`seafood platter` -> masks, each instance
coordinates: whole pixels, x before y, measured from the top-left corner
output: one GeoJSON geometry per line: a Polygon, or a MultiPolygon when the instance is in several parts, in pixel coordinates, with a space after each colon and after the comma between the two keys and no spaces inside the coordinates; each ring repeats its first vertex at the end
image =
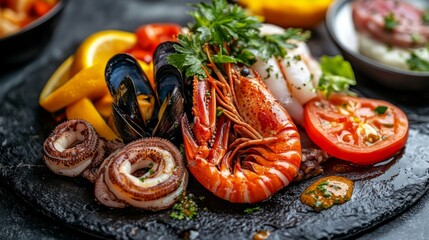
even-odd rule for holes
{"type": "MultiPolygon", "coordinates": [[[[265,22],[239,5],[222,0],[212,0],[191,5],[190,21],[186,26],[175,23],[156,22],[139,25],[133,32],[114,29],[94,32],[81,41],[68,57],[43,63],[51,66],[52,72],[33,72],[28,75],[41,79],[33,91],[27,92],[27,80],[6,95],[0,108],[1,129],[15,129],[1,132],[4,141],[0,147],[0,176],[17,194],[42,213],[86,233],[100,237],[120,239],[166,238],[205,239],[302,239],[343,238],[353,236],[390,219],[407,209],[425,193],[429,185],[428,121],[417,116],[427,114],[427,108],[411,108],[393,99],[366,97],[362,92],[351,64],[339,55],[314,57],[307,42],[311,42],[311,31],[302,29],[282,27],[265,22]]],[[[425,19],[429,22],[429,12],[417,10],[422,33],[418,45],[429,43],[425,19]]],[[[395,27],[401,26],[392,9],[387,34],[399,34],[395,27]]],[[[414,68],[424,68],[428,61],[412,52],[414,68]]],[[[363,24],[364,10],[360,9],[360,28],[371,33],[371,23],[363,24]]],[[[376,0],[380,6],[397,6],[394,0],[376,0]]],[[[362,0],[356,0],[353,6],[362,8],[362,0]]]]}

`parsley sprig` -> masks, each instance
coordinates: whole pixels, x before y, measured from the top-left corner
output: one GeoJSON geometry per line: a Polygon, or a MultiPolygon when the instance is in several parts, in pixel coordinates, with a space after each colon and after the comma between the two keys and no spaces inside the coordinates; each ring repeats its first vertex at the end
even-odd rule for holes
{"type": "MultiPolygon", "coordinates": [[[[415,71],[420,71],[424,72],[429,71],[429,61],[427,61],[419,56],[419,55],[413,52],[412,52],[409,59],[406,61],[408,65],[410,70],[415,71]]],[[[428,50],[429,52],[429,48],[428,46],[428,50]]]]}
{"type": "Polygon", "coordinates": [[[399,22],[396,18],[395,16],[391,11],[389,14],[384,17],[384,27],[387,32],[393,32],[393,31],[398,24],[399,26],[399,22]]]}
{"type": "Polygon", "coordinates": [[[246,214],[251,214],[261,210],[261,207],[259,206],[255,206],[257,207],[250,207],[245,209],[244,212],[246,214]]]}
{"type": "Polygon", "coordinates": [[[259,40],[253,43],[255,49],[258,49],[258,56],[262,58],[263,60],[267,60],[273,56],[282,58],[286,57],[287,49],[292,49],[297,46],[289,41],[290,40],[305,41],[309,39],[311,35],[309,31],[303,31],[300,29],[290,28],[285,30],[282,34],[273,34],[269,35],[261,36],[259,40]]]}
{"type": "Polygon", "coordinates": [[[386,112],[388,108],[387,106],[378,106],[374,109],[374,113],[375,111],[376,113],[381,115],[386,113],[386,112]]]}
{"type": "Polygon", "coordinates": [[[224,43],[230,44],[239,39],[247,39],[256,36],[259,31],[261,24],[256,17],[248,16],[242,8],[235,4],[231,5],[225,0],[216,0],[211,2],[211,4],[203,3],[195,4],[194,6],[197,10],[190,13],[195,20],[195,24],[190,28],[192,32],[196,33],[200,41],[211,44],[223,46],[224,43]]]}
{"type": "Polygon", "coordinates": [[[429,25],[429,9],[426,9],[422,16],[422,20],[425,25],[429,25]]]}
{"type": "Polygon", "coordinates": [[[284,57],[287,49],[296,47],[294,44],[288,43],[288,40],[305,40],[309,38],[309,32],[303,32],[299,29],[288,29],[283,33],[264,36],[260,36],[260,30],[261,22],[255,17],[247,15],[244,9],[237,5],[229,5],[226,0],[212,0],[212,3],[200,3],[193,6],[197,9],[189,14],[194,18],[195,23],[189,26],[190,30],[190,34],[179,34],[178,40],[181,46],[177,45],[175,47],[177,53],[171,54],[168,58],[168,62],[185,72],[186,77],[196,76],[201,79],[207,76],[202,67],[207,65],[209,61],[206,51],[208,48],[214,63],[220,65],[224,63],[242,63],[248,66],[252,65],[256,60],[256,56],[266,60],[271,57],[284,57]]]}
{"type": "Polygon", "coordinates": [[[168,58],[169,63],[177,67],[178,69],[185,70],[186,77],[196,76],[202,79],[205,75],[205,73],[201,67],[202,65],[206,64],[207,60],[208,60],[206,55],[203,51],[201,46],[201,42],[198,40],[196,35],[191,34],[187,35],[183,34],[179,34],[178,39],[180,45],[174,45],[175,48],[178,53],[171,54],[168,58]]]}

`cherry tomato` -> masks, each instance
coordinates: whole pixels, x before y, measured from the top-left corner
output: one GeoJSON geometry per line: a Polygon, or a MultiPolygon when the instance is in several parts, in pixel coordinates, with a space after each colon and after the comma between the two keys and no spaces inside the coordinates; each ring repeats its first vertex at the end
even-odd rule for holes
{"type": "Polygon", "coordinates": [[[180,26],[176,24],[167,24],[155,23],[153,24],[148,24],[140,27],[136,30],[137,40],[139,47],[146,51],[153,52],[160,43],[167,41],[175,40],[176,36],[180,33],[180,26]]]}
{"type": "Polygon", "coordinates": [[[311,140],[328,153],[334,157],[362,165],[373,164],[387,159],[395,154],[405,146],[408,135],[408,120],[405,114],[397,107],[385,101],[341,95],[332,95],[328,100],[314,99],[305,105],[304,114],[304,126],[311,140]]]}

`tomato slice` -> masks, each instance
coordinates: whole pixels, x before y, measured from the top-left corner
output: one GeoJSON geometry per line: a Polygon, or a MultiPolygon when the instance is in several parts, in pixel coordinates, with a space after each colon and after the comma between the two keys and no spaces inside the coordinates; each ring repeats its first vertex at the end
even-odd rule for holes
{"type": "Polygon", "coordinates": [[[385,101],[341,95],[332,95],[329,100],[315,99],[307,103],[304,110],[304,126],[311,140],[321,148],[334,157],[361,165],[373,164],[387,159],[392,156],[404,147],[406,143],[408,135],[408,120],[404,112],[397,107],[385,101]]]}

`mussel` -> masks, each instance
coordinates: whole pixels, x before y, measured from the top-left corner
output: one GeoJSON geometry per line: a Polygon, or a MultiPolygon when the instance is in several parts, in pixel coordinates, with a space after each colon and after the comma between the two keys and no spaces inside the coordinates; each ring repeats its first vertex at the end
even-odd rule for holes
{"type": "Polygon", "coordinates": [[[154,54],[154,76],[156,89],[152,89],[150,82],[147,76],[141,68],[137,60],[128,54],[118,54],[112,57],[107,63],[105,75],[108,87],[113,99],[112,107],[113,111],[113,117],[118,134],[122,137],[123,141],[127,143],[144,137],[155,136],[168,139],[174,142],[179,132],[180,120],[183,114],[184,108],[183,82],[182,75],[178,69],[167,62],[167,56],[175,52],[174,46],[175,42],[164,42],[159,45],[154,54]]]}

